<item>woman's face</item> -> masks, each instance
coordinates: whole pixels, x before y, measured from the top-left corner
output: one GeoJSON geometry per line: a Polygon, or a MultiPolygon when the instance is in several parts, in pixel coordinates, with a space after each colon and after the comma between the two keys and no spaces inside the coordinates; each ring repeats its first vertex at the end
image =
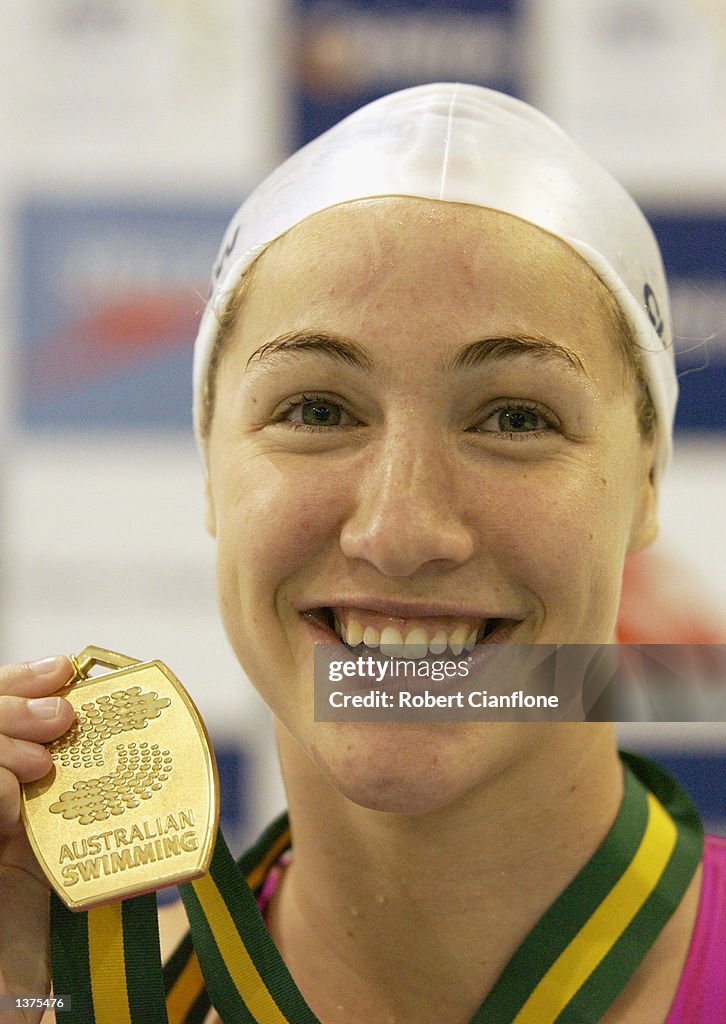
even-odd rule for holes
{"type": "Polygon", "coordinates": [[[612,641],[625,554],[650,542],[655,530],[650,471],[652,450],[639,439],[634,386],[616,343],[605,291],[588,266],[559,240],[510,216],[476,207],[387,197],[347,204],[311,217],[270,246],[258,262],[237,328],[218,371],[215,411],[209,441],[209,525],[217,539],[219,593],[226,629],[241,663],[287,731],[336,786],[363,804],[380,805],[382,791],[390,790],[389,810],[415,806],[418,774],[446,800],[469,786],[510,746],[516,727],[471,725],[418,727],[324,724],[312,721],[313,643],[335,641],[334,620],[354,642],[362,635],[373,641],[388,626],[420,643],[490,636],[492,641],[519,643],[600,643],[612,641]]]}

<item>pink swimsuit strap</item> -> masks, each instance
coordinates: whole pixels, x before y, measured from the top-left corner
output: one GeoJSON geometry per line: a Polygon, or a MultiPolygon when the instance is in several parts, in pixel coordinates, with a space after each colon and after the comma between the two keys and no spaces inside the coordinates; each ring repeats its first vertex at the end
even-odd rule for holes
{"type": "Polygon", "coordinates": [[[267,914],[270,902],[276,891],[282,876],[291,858],[291,852],[288,850],[282,854],[272,866],[266,876],[257,898],[258,909],[267,923],[267,914]]]}
{"type": "Polygon", "coordinates": [[[665,1024],[724,1024],[726,1020],[726,839],[710,836],[705,839],[703,863],[703,878],[698,913],[685,965],[675,999],[665,1024]]]}

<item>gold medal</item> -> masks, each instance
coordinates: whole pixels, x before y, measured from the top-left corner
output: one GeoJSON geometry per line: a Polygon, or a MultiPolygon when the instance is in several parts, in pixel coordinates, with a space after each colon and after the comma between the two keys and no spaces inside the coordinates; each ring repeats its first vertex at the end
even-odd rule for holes
{"type": "Polygon", "coordinates": [[[173,673],[161,661],[141,662],[100,648],[88,647],[74,661],[76,676],[58,693],[70,702],[77,713],[73,726],[49,747],[54,766],[43,779],[23,786],[22,814],[31,845],[52,886],[70,910],[86,909],[195,879],[207,872],[217,831],[219,798],[216,765],[208,734],[191,699],[173,673]],[[86,675],[95,664],[114,670],[88,679],[86,675]]]}

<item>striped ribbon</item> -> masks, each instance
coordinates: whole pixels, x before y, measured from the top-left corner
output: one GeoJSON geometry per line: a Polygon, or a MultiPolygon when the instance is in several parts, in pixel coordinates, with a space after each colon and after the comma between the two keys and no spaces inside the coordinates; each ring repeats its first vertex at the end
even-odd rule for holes
{"type": "MultiPolygon", "coordinates": [[[[287,821],[283,815],[237,865],[219,833],[208,875],[180,887],[191,930],[165,968],[166,1006],[158,963],[158,938],[152,896],[81,914],[70,913],[53,899],[53,959],[55,991],[72,993],[73,1011],[64,1019],[70,1024],[201,1024],[212,1004],[225,1024],[318,1024],[281,959],[257,906],[256,897],[270,867],[291,843],[287,821]]],[[[652,764],[631,755],[622,755],[626,763],[624,797],[616,821],[595,854],[540,920],[515,954],[470,1024],[597,1024],[636,970],[679,903],[700,861],[703,833],[694,808],[679,786],[652,764]]]]}
{"type": "Polygon", "coordinates": [[[150,894],[82,913],[69,911],[53,892],[51,896],[51,949],[54,992],[71,996],[71,1009],[63,1014],[64,1024],[167,1024],[165,992],[161,960],[155,894],[150,894]]]}

